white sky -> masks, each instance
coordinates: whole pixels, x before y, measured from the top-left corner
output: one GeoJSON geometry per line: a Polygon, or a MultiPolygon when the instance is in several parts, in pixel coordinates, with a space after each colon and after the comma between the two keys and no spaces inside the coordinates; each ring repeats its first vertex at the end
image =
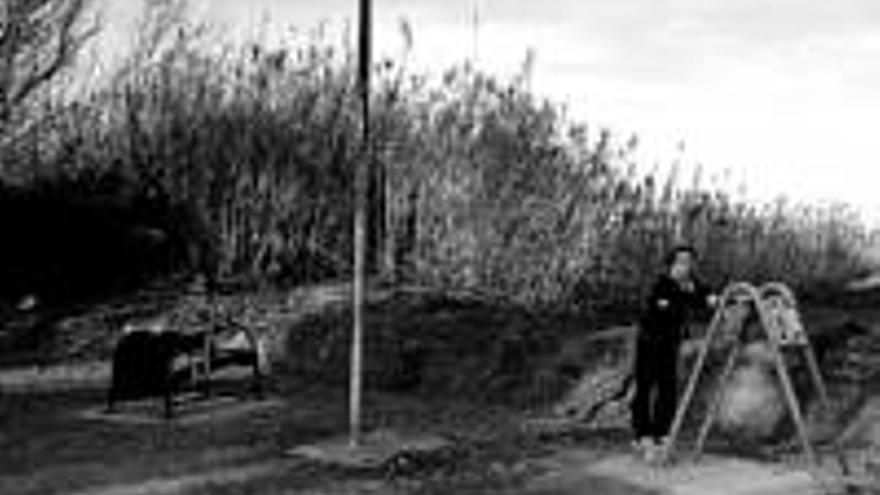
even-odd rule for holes
{"type": "MultiPolygon", "coordinates": [[[[478,52],[480,67],[506,76],[518,70],[529,47],[537,52],[532,88],[570,106],[571,114],[595,125],[609,125],[616,133],[639,133],[644,155],[667,163],[680,140],[687,143],[687,160],[702,162],[709,174],[728,168],[745,179],[751,193],[760,196],[782,193],[804,200],[843,199],[860,206],[868,217],[880,220],[880,194],[875,193],[875,167],[880,166],[880,148],[874,135],[880,128],[880,39],[880,3],[875,0],[465,0],[375,0],[376,52],[395,55],[401,50],[400,19],[406,17],[414,28],[413,64],[435,73],[478,52]],[[476,38],[472,16],[476,8],[481,22],[476,38]]],[[[230,36],[255,29],[262,23],[306,29],[326,19],[332,28],[355,19],[358,0],[197,0],[200,17],[225,25],[230,36]]],[[[642,162],[649,169],[656,160],[646,159],[642,162]]]]}

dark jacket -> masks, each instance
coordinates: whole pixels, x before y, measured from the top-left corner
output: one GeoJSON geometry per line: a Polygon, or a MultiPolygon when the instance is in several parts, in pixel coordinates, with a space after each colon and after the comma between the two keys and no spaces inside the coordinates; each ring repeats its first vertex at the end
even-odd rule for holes
{"type": "Polygon", "coordinates": [[[686,289],[668,275],[662,274],[656,281],[652,287],[641,322],[640,338],[655,341],[674,343],[680,342],[683,336],[683,329],[693,311],[708,308],[709,289],[700,281],[694,278],[692,288],[686,289]]]}

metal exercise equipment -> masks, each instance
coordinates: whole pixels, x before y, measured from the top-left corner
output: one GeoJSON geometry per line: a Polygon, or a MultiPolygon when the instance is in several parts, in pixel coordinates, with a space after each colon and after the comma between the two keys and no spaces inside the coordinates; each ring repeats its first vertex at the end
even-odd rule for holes
{"type": "Polygon", "coordinates": [[[774,367],[781,386],[787,408],[793,419],[806,462],[813,467],[818,466],[815,450],[811,444],[801,402],[795,392],[786,358],[787,351],[799,352],[804,356],[811,380],[823,408],[828,406],[828,395],[816,358],[800,318],[797,302],[792,292],[786,285],[776,282],[766,284],[758,288],[744,281],[730,284],[723,292],[705,335],[672,424],[668,443],[661,455],[661,463],[665,464],[670,461],[681,432],[684,420],[693,404],[696,390],[702,376],[706,371],[707,358],[714,349],[722,349],[726,355],[721,373],[713,387],[707,412],[699,429],[693,453],[695,461],[702,455],[706,439],[719,413],[724,386],[730,377],[745,342],[746,322],[750,311],[755,310],[762,336],[766,340],[773,357],[774,367]]]}
{"type": "Polygon", "coordinates": [[[196,329],[172,328],[137,328],[127,333],[119,340],[113,355],[111,384],[107,392],[107,412],[113,412],[118,402],[153,397],[164,399],[164,417],[171,418],[174,414],[174,396],[188,389],[199,390],[204,397],[212,395],[211,384],[217,370],[233,366],[250,368],[252,372],[251,388],[258,398],[263,398],[263,351],[256,335],[249,327],[230,318],[220,319],[211,311],[210,322],[205,327],[196,329]]]}

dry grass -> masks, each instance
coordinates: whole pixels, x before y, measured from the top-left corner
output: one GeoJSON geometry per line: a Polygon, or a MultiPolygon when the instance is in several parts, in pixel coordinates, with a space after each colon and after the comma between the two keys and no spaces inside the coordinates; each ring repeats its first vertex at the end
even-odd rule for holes
{"type": "MultiPolygon", "coordinates": [[[[453,67],[436,83],[410,71],[402,59],[377,62],[372,121],[377,168],[372,195],[370,247],[376,271],[435,287],[469,288],[528,304],[624,308],[636,305],[663,252],[677,240],[689,240],[705,252],[705,275],[716,284],[733,278],[785,280],[804,292],[821,292],[867,269],[858,256],[869,234],[847,207],[809,208],[790,203],[746,204],[722,190],[691,188],[687,177],[638,177],[629,172],[634,141],[622,144],[610,133],[570,120],[556,104],[538,98],[518,79],[503,82],[466,66],[453,67]]],[[[28,182],[37,177],[69,177],[69,195],[101,195],[152,212],[150,221],[186,241],[190,266],[267,281],[282,278],[295,281],[349,273],[351,173],[358,159],[360,119],[354,86],[355,58],[349,47],[318,36],[274,50],[254,43],[210,49],[199,29],[184,27],[158,52],[75,103],[46,107],[42,120],[3,148],[5,179],[28,182]]]]}
{"type": "Polygon", "coordinates": [[[351,472],[284,457],[282,452],[297,445],[345,433],[345,392],[311,388],[298,384],[280,392],[287,401],[286,407],[264,410],[219,423],[123,425],[77,419],[73,412],[100,402],[100,394],[86,391],[50,394],[13,394],[3,401],[0,412],[4,425],[4,448],[0,455],[0,489],[10,494],[63,493],[99,494],[112,488],[123,493],[141,493],[149,487],[164,493],[280,493],[302,492],[335,493],[334,488],[348,485],[353,493],[367,493],[366,487],[382,487],[382,493],[442,493],[443,488],[462,487],[462,492],[487,493],[515,486],[517,473],[509,467],[540,455],[544,448],[515,439],[517,413],[506,409],[478,407],[447,401],[418,401],[398,397],[367,394],[365,423],[368,428],[391,427],[426,430],[455,439],[456,457],[388,478],[390,472],[351,472]]]}

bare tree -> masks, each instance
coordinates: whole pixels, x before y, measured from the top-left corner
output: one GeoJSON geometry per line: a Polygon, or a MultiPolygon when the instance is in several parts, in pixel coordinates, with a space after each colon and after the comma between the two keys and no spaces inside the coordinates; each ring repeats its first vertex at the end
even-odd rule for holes
{"type": "Polygon", "coordinates": [[[198,35],[204,30],[204,26],[195,26],[189,23],[188,15],[192,3],[188,0],[146,0],[143,4],[143,8],[137,21],[131,41],[131,50],[121,66],[117,68],[113,76],[115,83],[119,84],[131,77],[163,53],[175,41],[174,34],[178,36],[176,41],[180,41],[187,30],[192,30],[191,34],[198,35]]]}
{"type": "Polygon", "coordinates": [[[98,26],[96,22],[84,28],[82,24],[88,5],[88,0],[0,0],[0,135],[4,135],[17,110],[22,107],[40,89],[56,78],[62,71],[71,65],[83,44],[97,32],[98,26]]]}

